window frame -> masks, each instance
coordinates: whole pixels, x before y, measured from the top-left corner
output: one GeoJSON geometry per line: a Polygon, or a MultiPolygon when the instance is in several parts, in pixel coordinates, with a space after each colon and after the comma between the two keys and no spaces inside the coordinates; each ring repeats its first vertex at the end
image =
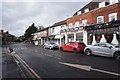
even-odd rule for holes
{"type": "Polygon", "coordinates": [[[109,14],[109,21],[113,21],[111,18],[111,16],[114,16],[114,19],[117,20],[117,13],[113,13],[109,14]]]}
{"type": "Polygon", "coordinates": [[[98,16],[97,18],[97,24],[104,23],[104,16],[98,16]],[[98,18],[99,20],[99,18],[103,19],[101,21],[103,22],[99,22],[98,18]]]}

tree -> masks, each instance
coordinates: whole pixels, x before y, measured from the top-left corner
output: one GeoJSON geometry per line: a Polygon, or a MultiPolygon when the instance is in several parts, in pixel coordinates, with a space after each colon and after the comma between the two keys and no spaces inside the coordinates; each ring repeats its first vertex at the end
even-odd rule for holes
{"type": "Polygon", "coordinates": [[[32,37],[32,33],[35,33],[37,30],[37,28],[34,24],[34,22],[31,26],[30,25],[28,29],[26,29],[25,34],[25,36],[27,39],[32,37]]]}

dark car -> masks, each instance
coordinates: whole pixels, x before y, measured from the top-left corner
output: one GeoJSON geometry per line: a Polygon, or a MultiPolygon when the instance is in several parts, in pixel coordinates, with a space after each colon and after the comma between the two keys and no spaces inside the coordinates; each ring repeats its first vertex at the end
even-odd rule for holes
{"type": "Polygon", "coordinates": [[[82,42],[70,42],[66,44],[65,44],[61,46],[60,45],[60,50],[63,51],[72,51],[74,53],[83,52],[85,47],[87,46],[82,42]]]}

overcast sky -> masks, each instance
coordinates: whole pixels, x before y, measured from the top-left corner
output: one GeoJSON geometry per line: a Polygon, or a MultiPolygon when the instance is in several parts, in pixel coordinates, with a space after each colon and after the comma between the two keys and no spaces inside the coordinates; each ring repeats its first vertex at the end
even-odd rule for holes
{"type": "Polygon", "coordinates": [[[36,26],[43,25],[45,27],[50,26],[56,22],[60,21],[72,16],[74,13],[86,4],[88,3],[87,0],[84,2],[79,0],[78,2],[73,2],[75,1],[69,2],[50,2],[46,1],[42,2],[44,1],[39,2],[34,0],[35,1],[29,0],[31,1],[23,1],[19,2],[14,0],[10,1],[12,2],[5,0],[6,1],[2,2],[2,7],[1,5],[0,9],[2,12],[0,18],[2,19],[2,23],[1,21],[0,24],[2,24],[2,28],[1,26],[0,28],[6,31],[8,31],[12,34],[18,36],[19,36],[23,35],[26,29],[33,23],[35,23],[36,26]]]}

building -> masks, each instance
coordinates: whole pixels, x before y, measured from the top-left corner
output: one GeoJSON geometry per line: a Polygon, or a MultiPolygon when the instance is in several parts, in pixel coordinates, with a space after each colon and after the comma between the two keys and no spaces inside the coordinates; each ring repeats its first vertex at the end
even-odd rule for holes
{"type": "Polygon", "coordinates": [[[48,27],[41,30],[40,31],[33,34],[32,33],[33,37],[33,41],[35,45],[43,45],[47,40],[48,42],[48,28],[48,27]]]}
{"type": "MultiPolygon", "coordinates": [[[[116,43],[117,45],[120,40],[118,40],[119,38],[119,30],[120,22],[119,24],[120,16],[120,4],[118,0],[100,0],[103,2],[93,2],[93,1],[89,3],[82,8],[76,12],[75,13],[72,17],[68,18],[67,18],[66,22],[67,28],[63,31],[63,35],[64,34],[68,35],[65,37],[69,39],[66,40],[66,42],[73,41],[83,41],[86,45],[89,44],[93,44],[97,42],[106,42],[110,43],[113,42],[117,41],[117,43],[116,43]],[[101,26],[102,28],[97,28],[96,26],[101,26]],[[78,29],[80,30],[75,30],[76,27],[80,28],[78,29]],[[116,39],[117,40],[113,41],[114,39],[115,37],[116,39]],[[91,26],[92,28],[91,30],[89,29],[91,26]],[[86,27],[90,27],[88,28],[86,27]],[[103,26],[104,28],[103,30],[103,26]],[[88,29],[85,29],[86,28],[88,29]]],[[[61,31],[62,33],[62,30],[61,31]]]]}
{"type": "Polygon", "coordinates": [[[59,45],[64,44],[65,40],[65,39],[64,35],[62,35],[60,34],[60,30],[65,27],[66,27],[66,20],[64,20],[59,22],[58,22],[54,24],[50,27],[48,29],[49,41],[53,41],[57,43],[59,45]]]}
{"type": "Polygon", "coordinates": [[[8,44],[15,41],[16,39],[16,37],[8,32],[9,31],[4,32],[4,30],[1,30],[0,35],[0,45],[3,45],[8,44]]]}
{"type": "Polygon", "coordinates": [[[39,44],[43,45],[45,41],[53,41],[57,43],[59,45],[64,44],[70,42],[77,42],[75,41],[83,42],[87,45],[89,44],[93,44],[101,42],[106,42],[111,43],[118,44],[120,43],[119,36],[120,32],[119,34],[120,26],[120,1],[118,0],[99,0],[99,3],[98,0],[94,0],[92,1],[79,10],[75,12],[73,16],[68,18],[67,19],[56,23],[51,26],[44,29],[36,33],[34,33],[35,35],[34,37],[38,40],[37,44],[39,44]]]}

